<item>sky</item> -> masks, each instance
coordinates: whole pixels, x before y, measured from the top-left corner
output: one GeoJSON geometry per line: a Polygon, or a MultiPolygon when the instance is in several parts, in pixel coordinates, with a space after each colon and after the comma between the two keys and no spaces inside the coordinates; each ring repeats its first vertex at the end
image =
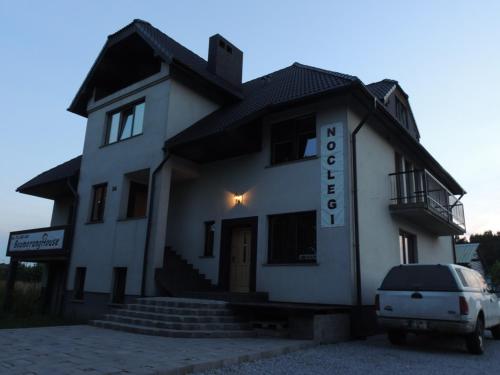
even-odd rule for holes
{"type": "Polygon", "coordinates": [[[396,79],[407,93],[421,134],[421,142],[468,192],[463,199],[468,233],[500,230],[500,149],[500,94],[498,90],[500,86],[500,1],[494,1],[341,1],[216,1],[103,1],[87,0],[83,2],[0,0],[0,262],[4,261],[9,231],[49,226],[53,201],[16,193],[16,188],[36,175],[81,153],[87,119],[66,111],[108,36],[136,18],[146,20],[200,56],[207,58],[209,36],[219,33],[244,51],[243,80],[249,80],[298,62],[357,76],[366,84],[385,78],[396,79]]]}

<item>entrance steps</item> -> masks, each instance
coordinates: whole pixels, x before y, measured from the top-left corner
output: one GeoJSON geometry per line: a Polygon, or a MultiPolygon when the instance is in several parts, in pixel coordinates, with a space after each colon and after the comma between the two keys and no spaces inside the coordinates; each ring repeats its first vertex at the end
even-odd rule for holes
{"type": "Polygon", "coordinates": [[[135,303],[126,305],[122,308],[113,310],[111,314],[107,314],[100,320],[94,320],[89,323],[98,327],[159,336],[191,338],[231,338],[254,337],[255,333],[252,329],[252,325],[240,315],[236,315],[229,307],[227,302],[221,301],[166,297],[153,297],[151,298],[139,298],[135,303]]]}

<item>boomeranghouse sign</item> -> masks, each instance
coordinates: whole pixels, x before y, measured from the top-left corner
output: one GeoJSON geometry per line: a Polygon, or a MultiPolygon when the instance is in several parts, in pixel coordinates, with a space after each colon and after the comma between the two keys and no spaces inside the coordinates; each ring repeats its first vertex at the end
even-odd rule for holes
{"type": "Polygon", "coordinates": [[[64,229],[59,229],[57,230],[38,231],[17,233],[11,233],[10,240],[9,238],[8,252],[29,251],[63,250],[65,231],[64,229]]]}
{"type": "Polygon", "coordinates": [[[335,123],[322,126],[321,131],[321,227],[336,227],[343,226],[345,222],[345,202],[344,179],[344,128],[342,123],[335,123]]]}

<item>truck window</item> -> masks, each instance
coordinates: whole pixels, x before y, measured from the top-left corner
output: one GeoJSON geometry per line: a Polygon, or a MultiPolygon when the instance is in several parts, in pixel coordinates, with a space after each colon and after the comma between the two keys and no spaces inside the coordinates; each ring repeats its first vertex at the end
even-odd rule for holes
{"type": "Polygon", "coordinates": [[[459,291],[458,286],[449,268],[441,265],[419,265],[415,266],[398,266],[391,269],[382,283],[380,290],[407,291],[459,291]]]}
{"type": "Polygon", "coordinates": [[[456,269],[457,274],[459,277],[461,282],[464,287],[470,287],[470,286],[461,269],[456,269]]]}

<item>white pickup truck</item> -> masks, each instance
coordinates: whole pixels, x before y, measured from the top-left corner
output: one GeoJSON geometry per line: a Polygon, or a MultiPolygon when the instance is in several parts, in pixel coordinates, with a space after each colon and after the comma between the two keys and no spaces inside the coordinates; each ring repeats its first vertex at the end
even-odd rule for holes
{"type": "Polygon", "coordinates": [[[483,338],[485,329],[490,329],[494,339],[500,339],[500,303],[496,294],[489,289],[483,278],[479,273],[468,268],[452,264],[444,265],[433,265],[413,264],[393,267],[388,273],[382,283],[376,296],[376,302],[377,317],[379,325],[387,330],[389,341],[394,344],[399,345],[404,343],[408,332],[415,333],[431,333],[435,332],[465,336],[468,351],[475,354],[482,354],[484,350],[483,338]]]}

